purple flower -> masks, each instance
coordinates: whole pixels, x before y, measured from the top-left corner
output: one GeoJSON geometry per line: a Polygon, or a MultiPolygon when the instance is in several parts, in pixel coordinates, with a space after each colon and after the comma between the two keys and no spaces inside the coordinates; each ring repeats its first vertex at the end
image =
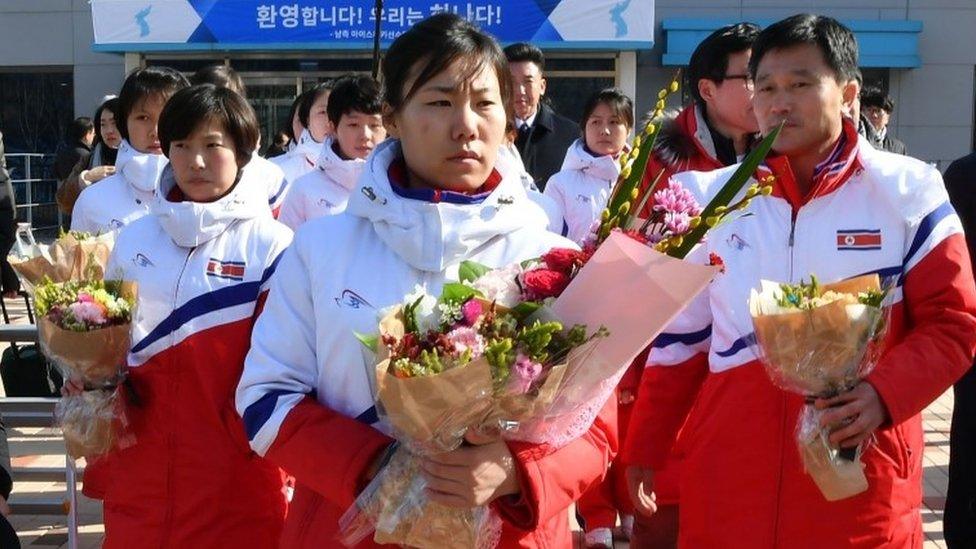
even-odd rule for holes
{"type": "Polygon", "coordinates": [[[481,317],[484,311],[481,302],[476,299],[470,299],[462,306],[461,311],[464,325],[469,326],[474,326],[481,317]]]}
{"type": "Polygon", "coordinates": [[[653,210],[657,212],[674,213],[682,213],[686,214],[690,217],[698,216],[701,212],[701,208],[693,194],[676,181],[669,180],[667,187],[663,188],[655,193],[653,197],[654,203],[653,210]]]}
{"type": "Polygon", "coordinates": [[[515,363],[509,375],[508,386],[509,391],[514,394],[525,394],[529,392],[535,382],[542,373],[542,365],[533,361],[522,353],[518,353],[515,363]]]}

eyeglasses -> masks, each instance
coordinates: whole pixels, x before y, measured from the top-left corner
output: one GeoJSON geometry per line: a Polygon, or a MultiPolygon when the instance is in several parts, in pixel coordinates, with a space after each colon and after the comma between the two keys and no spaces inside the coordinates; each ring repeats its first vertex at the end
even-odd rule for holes
{"type": "Polygon", "coordinates": [[[724,80],[735,80],[739,79],[743,80],[744,85],[746,89],[752,91],[754,88],[754,83],[750,75],[746,74],[730,74],[722,76],[724,80]]]}

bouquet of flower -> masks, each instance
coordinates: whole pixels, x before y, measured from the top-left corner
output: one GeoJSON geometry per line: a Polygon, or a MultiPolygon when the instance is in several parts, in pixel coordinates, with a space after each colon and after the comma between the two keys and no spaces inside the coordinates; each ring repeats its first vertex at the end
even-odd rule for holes
{"type": "MultiPolygon", "coordinates": [[[[876,274],[823,285],[813,276],[810,282],[793,285],[762,281],[760,291],[752,290],[749,302],[760,358],[773,382],[782,388],[809,398],[830,398],[851,389],[870,373],[879,360],[886,331],[888,308],[882,307],[886,295],[876,274]]],[[[849,497],[868,489],[859,456],[860,448],[850,452],[836,450],[828,444],[829,429],[820,429],[821,412],[808,404],[801,413],[798,424],[798,444],[804,466],[829,502],[849,497]]]]}
{"type": "Polygon", "coordinates": [[[42,353],[60,369],[65,378],[81,378],[87,391],[80,395],[63,397],[56,408],[56,417],[64,435],[69,454],[75,457],[100,455],[123,441],[124,417],[118,408],[118,386],[123,377],[123,369],[130,344],[129,331],[135,299],[134,284],[117,281],[72,281],[60,283],[47,281],[35,287],[39,340],[42,353]]]}
{"type": "Polygon", "coordinates": [[[10,263],[23,279],[31,285],[36,286],[46,279],[56,282],[87,279],[95,280],[103,278],[105,268],[114,243],[114,233],[98,235],[77,231],[61,232],[57,240],[49,246],[37,245],[31,252],[29,257],[10,257],[10,263]]]}

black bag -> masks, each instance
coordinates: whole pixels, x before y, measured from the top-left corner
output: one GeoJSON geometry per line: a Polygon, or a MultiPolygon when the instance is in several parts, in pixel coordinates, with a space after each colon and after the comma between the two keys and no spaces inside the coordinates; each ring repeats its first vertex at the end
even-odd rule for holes
{"type": "Polygon", "coordinates": [[[55,397],[60,396],[60,390],[63,380],[61,374],[40,354],[36,345],[13,345],[3,351],[0,363],[0,372],[6,396],[11,397],[55,397]]]}

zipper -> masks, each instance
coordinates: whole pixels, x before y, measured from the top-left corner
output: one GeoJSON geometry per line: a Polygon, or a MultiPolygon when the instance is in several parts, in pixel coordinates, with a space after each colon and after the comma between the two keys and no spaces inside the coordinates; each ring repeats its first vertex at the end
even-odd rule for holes
{"type": "Polygon", "coordinates": [[[176,282],[173,299],[173,308],[174,310],[179,306],[178,297],[179,290],[181,282],[193,253],[197,247],[191,247],[187,253],[183,264],[176,282]]]}
{"type": "Polygon", "coordinates": [[[789,282],[794,283],[794,255],[795,233],[797,219],[797,215],[791,215],[791,226],[788,240],[788,244],[790,259],[790,271],[789,282]]]}

